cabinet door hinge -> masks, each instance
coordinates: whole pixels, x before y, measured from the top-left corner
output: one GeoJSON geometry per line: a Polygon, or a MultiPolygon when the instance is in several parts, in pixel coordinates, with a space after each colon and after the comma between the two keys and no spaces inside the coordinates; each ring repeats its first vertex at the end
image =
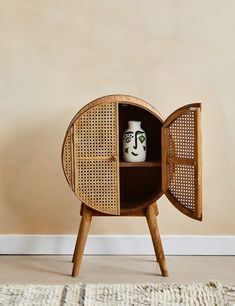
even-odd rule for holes
{"type": "Polygon", "coordinates": [[[192,111],[197,111],[197,107],[190,107],[189,110],[192,111]]]}

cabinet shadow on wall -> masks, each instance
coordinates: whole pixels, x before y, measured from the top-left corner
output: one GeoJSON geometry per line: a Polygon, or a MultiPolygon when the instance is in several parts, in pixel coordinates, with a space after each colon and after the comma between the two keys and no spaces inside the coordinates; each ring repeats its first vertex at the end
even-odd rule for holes
{"type": "Polygon", "coordinates": [[[0,185],[2,201],[0,209],[2,217],[1,220],[1,233],[25,233],[29,234],[40,233],[69,233],[77,231],[77,226],[79,218],[79,207],[80,201],[72,194],[63,174],[61,163],[61,149],[67,124],[64,114],[49,119],[36,126],[36,124],[20,129],[15,129],[15,136],[10,139],[1,152],[0,163],[0,185]]]}

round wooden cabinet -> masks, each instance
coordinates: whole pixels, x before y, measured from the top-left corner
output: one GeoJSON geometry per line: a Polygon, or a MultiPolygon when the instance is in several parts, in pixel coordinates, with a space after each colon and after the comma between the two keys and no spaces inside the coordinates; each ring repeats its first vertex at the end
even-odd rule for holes
{"type": "Polygon", "coordinates": [[[202,220],[201,197],[201,154],[200,117],[201,105],[197,103],[184,106],[174,112],[165,120],[156,109],[144,101],[135,97],[124,95],[110,95],[94,100],[81,109],[72,120],[65,135],[62,152],[62,164],[67,181],[75,194],[82,201],[81,212],[82,216],[73,257],[74,262],[72,276],[78,275],[92,216],[145,216],[148,224],[157,260],[163,276],[167,276],[168,272],[156,217],[158,215],[157,200],[161,195],[165,194],[173,205],[186,215],[198,220],[202,220]],[[129,121],[141,121],[141,125],[146,134],[147,142],[147,159],[143,162],[124,162],[122,142],[123,134],[126,129],[129,121]]]}
{"type": "Polygon", "coordinates": [[[135,97],[124,95],[110,95],[94,100],[81,109],[72,120],[66,132],[62,152],[62,162],[65,175],[68,182],[75,195],[85,204],[95,210],[110,215],[118,215],[127,214],[148,206],[154,202],[164,193],[173,205],[186,215],[201,221],[201,172],[200,137],[200,115],[201,105],[197,103],[184,106],[173,113],[165,120],[156,109],[146,102],[135,97]],[[146,133],[147,143],[147,158],[145,162],[124,162],[122,152],[122,136],[127,127],[127,123],[132,120],[142,121],[141,125],[146,133]]]}

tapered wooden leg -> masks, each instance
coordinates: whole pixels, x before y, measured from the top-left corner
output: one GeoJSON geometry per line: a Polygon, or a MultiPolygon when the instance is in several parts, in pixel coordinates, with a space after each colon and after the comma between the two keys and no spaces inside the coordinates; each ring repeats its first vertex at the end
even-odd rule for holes
{"type": "Polygon", "coordinates": [[[78,233],[78,235],[75,250],[73,258],[73,263],[74,261],[73,267],[72,276],[77,276],[79,273],[81,262],[85,246],[89,229],[92,217],[92,214],[90,209],[85,205],[84,204],[83,214],[82,212],[82,217],[78,233]]]}
{"type": "Polygon", "coordinates": [[[156,203],[152,203],[147,209],[146,213],[146,217],[150,232],[155,252],[157,260],[159,264],[162,275],[163,276],[168,276],[167,266],[166,263],[163,249],[162,245],[159,231],[157,222],[156,217],[158,213],[156,205],[156,203]]]}
{"type": "MultiPolygon", "coordinates": [[[[77,237],[74,251],[72,259],[73,264],[74,263],[75,255],[78,245],[79,235],[77,235],[77,237]]],[[[85,205],[82,201],[81,206],[80,214],[82,217],[83,210],[85,205]]]]}
{"type": "Polygon", "coordinates": [[[78,234],[77,237],[74,251],[72,259],[73,264],[74,263],[75,255],[77,249],[78,243],[78,236],[79,238],[78,234]]]}

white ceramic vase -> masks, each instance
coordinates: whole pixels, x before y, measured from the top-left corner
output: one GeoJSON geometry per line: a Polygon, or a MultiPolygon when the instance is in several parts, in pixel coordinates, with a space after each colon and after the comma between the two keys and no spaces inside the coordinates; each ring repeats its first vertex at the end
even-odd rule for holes
{"type": "Polygon", "coordinates": [[[129,162],[144,162],[146,159],[146,153],[147,149],[146,144],[146,135],[144,131],[141,127],[141,121],[128,121],[128,128],[123,134],[123,157],[124,161],[129,162]]]}

